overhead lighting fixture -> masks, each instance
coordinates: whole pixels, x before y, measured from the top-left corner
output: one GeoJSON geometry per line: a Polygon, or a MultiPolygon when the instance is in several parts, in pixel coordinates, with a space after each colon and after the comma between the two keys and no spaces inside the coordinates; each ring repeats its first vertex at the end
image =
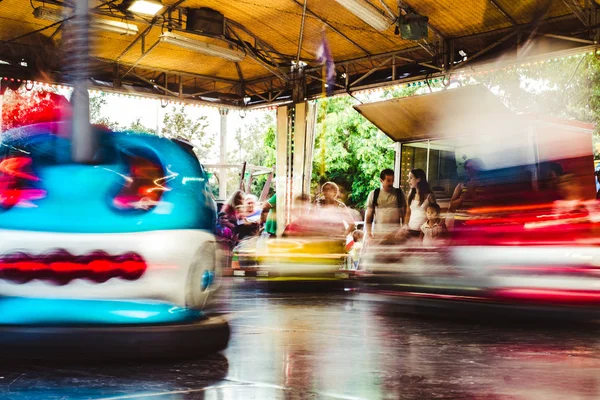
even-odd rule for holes
{"type": "Polygon", "coordinates": [[[169,32],[164,32],[160,37],[161,41],[204,54],[219,57],[230,61],[237,62],[242,61],[246,55],[244,52],[238,50],[234,50],[191,39],[169,32]]]}
{"type": "Polygon", "coordinates": [[[35,18],[49,21],[54,22],[59,22],[65,20],[69,16],[64,15],[62,11],[58,9],[49,8],[41,6],[34,9],[33,14],[35,18]]]}
{"type": "Polygon", "coordinates": [[[131,4],[127,9],[129,11],[134,13],[152,16],[156,15],[163,7],[160,1],[152,0],[134,0],[131,4]]]}
{"type": "Polygon", "coordinates": [[[125,22],[106,19],[92,19],[92,27],[103,30],[117,33],[125,35],[136,35],[139,31],[137,26],[133,24],[125,22]]]}
{"type": "Polygon", "coordinates": [[[381,11],[365,0],[337,0],[335,1],[344,7],[353,14],[378,31],[386,31],[393,23],[390,18],[386,17],[381,11]]]}

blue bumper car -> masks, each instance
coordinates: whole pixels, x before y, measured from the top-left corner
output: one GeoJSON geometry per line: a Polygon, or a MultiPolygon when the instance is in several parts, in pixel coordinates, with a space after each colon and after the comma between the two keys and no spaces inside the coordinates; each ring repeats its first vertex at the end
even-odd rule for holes
{"type": "Polygon", "coordinates": [[[183,143],[151,135],[113,132],[97,128],[98,148],[97,161],[92,164],[74,163],[71,159],[71,140],[62,133],[69,130],[67,123],[49,123],[27,126],[3,133],[0,143],[0,343],[22,358],[24,348],[35,357],[53,354],[76,356],[85,354],[111,358],[122,358],[136,355],[158,357],[222,349],[228,344],[229,330],[226,320],[216,317],[206,318],[205,311],[219,284],[222,259],[214,235],[216,206],[207,188],[207,175],[190,148],[183,143]]]}

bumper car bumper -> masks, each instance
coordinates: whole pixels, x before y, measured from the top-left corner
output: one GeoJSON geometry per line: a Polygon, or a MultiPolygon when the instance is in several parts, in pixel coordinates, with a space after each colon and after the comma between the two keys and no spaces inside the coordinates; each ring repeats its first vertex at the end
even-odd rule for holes
{"type": "Polygon", "coordinates": [[[47,360],[90,360],[159,359],[191,357],[226,348],[230,335],[229,327],[225,319],[218,317],[206,317],[202,312],[159,302],[53,299],[0,297],[0,345],[5,349],[1,357],[10,359],[47,360]]]}

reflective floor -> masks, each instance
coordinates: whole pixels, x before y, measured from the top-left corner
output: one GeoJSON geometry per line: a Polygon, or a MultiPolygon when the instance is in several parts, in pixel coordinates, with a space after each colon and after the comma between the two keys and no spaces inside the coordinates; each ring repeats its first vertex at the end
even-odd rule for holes
{"type": "Polygon", "coordinates": [[[219,311],[227,313],[232,329],[232,339],[226,351],[193,361],[94,365],[29,364],[0,366],[0,399],[292,399],[545,399],[600,399],[600,328],[588,325],[571,326],[562,328],[449,321],[436,318],[418,318],[397,313],[395,308],[354,293],[327,294],[269,293],[249,282],[229,282],[220,299],[219,311]]]}

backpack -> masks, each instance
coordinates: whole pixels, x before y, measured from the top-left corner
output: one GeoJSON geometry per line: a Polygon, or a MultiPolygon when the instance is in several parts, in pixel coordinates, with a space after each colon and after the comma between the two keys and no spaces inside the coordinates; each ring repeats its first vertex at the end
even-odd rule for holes
{"type": "MultiPolygon", "coordinates": [[[[404,215],[406,211],[406,204],[404,200],[404,195],[401,189],[399,188],[395,188],[396,192],[397,200],[397,206],[401,211],[401,216],[405,216],[404,215]]],[[[382,189],[378,188],[374,190],[373,201],[373,208],[375,209],[378,205],[377,201],[381,190],[382,189]]]]}

